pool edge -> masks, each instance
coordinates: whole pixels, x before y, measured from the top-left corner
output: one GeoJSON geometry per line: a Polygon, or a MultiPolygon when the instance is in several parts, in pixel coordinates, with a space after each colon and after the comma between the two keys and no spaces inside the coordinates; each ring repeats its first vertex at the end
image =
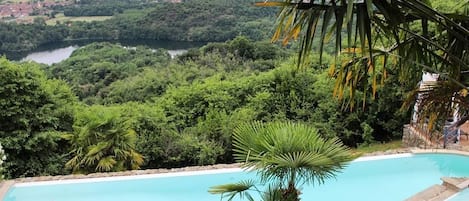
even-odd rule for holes
{"type": "Polygon", "coordinates": [[[408,153],[404,153],[388,154],[384,155],[366,156],[362,156],[352,161],[353,162],[357,162],[368,161],[377,160],[392,159],[399,158],[410,157],[414,154],[410,152],[408,153]]]}
{"type": "Polygon", "coordinates": [[[11,186],[12,187],[15,183],[15,181],[13,180],[7,180],[0,183],[0,201],[3,201],[11,186]]]}
{"type": "Polygon", "coordinates": [[[412,149],[411,148],[410,153],[415,154],[419,154],[434,153],[451,154],[455,154],[460,155],[469,156],[469,152],[457,150],[443,149],[412,149]]]}
{"type": "MultiPolygon", "coordinates": [[[[205,167],[203,166],[194,167],[184,168],[177,168],[168,170],[164,172],[155,173],[130,175],[117,175],[99,176],[91,178],[83,175],[81,175],[85,177],[72,179],[73,178],[65,178],[61,179],[47,178],[51,180],[26,181],[21,179],[13,180],[7,180],[0,183],[0,201],[4,201],[3,200],[6,194],[7,194],[11,187],[18,186],[23,186],[52,183],[58,183],[62,184],[80,180],[78,183],[86,182],[90,182],[90,180],[121,180],[122,177],[130,178],[141,177],[153,177],[156,175],[172,175],[181,173],[182,174],[190,174],[196,172],[215,172],[219,171],[228,170],[228,172],[233,171],[233,169],[239,169],[236,171],[240,171],[240,167],[239,164],[230,164],[227,168],[226,164],[219,164],[217,165],[209,166],[212,168],[216,166],[222,165],[222,168],[218,168],[201,170],[195,170],[195,168],[205,167]]],[[[363,156],[358,159],[360,160],[354,160],[357,162],[367,160],[375,160],[391,158],[395,158],[406,157],[410,155],[417,154],[427,154],[431,153],[450,154],[469,156],[469,152],[461,151],[457,150],[437,149],[420,149],[417,148],[413,149],[408,149],[406,153],[387,154],[371,156],[363,156]]],[[[72,174],[67,176],[73,176],[72,174]]]]}
{"type": "Polygon", "coordinates": [[[225,173],[239,172],[244,169],[241,168],[223,168],[219,169],[197,170],[189,171],[171,172],[157,173],[134,175],[121,175],[101,177],[87,178],[79,178],[63,179],[43,181],[22,182],[18,182],[13,185],[16,187],[40,186],[47,185],[70,184],[87,183],[104,182],[117,181],[121,181],[139,179],[165,178],[170,177],[188,176],[216,174],[225,173]]]}

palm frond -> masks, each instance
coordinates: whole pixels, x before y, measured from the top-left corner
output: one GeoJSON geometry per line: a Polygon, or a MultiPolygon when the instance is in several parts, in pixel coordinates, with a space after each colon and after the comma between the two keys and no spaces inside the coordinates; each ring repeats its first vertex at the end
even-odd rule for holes
{"type": "Polygon", "coordinates": [[[117,114],[112,111],[101,111],[97,112],[91,111],[86,111],[90,113],[82,120],[76,122],[77,125],[74,125],[74,134],[64,135],[64,139],[68,139],[72,145],[73,150],[70,152],[72,159],[67,162],[67,168],[72,168],[74,172],[82,172],[86,173],[98,171],[119,171],[129,169],[138,169],[143,164],[144,160],[142,155],[135,151],[136,135],[135,131],[130,128],[130,122],[125,121],[117,114]]]}
{"type": "Polygon", "coordinates": [[[278,122],[274,123],[266,124],[259,122],[252,122],[254,123],[241,125],[236,128],[233,136],[234,156],[238,162],[243,162],[245,167],[259,172],[262,181],[276,180],[285,181],[292,179],[292,173],[299,175],[298,181],[312,182],[317,180],[320,184],[326,178],[333,177],[335,171],[345,166],[345,165],[354,158],[349,154],[348,149],[341,144],[337,139],[325,140],[320,138],[316,130],[312,127],[301,124],[289,122],[283,123],[278,122]]]}
{"type": "Polygon", "coordinates": [[[209,187],[211,188],[207,191],[212,194],[221,194],[222,197],[228,198],[228,201],[230,201],[234,199],[234,197],[238,195],[241,198],[247,197],[246,198],[251,201],[254,201],[253,197],[247,191],[253,189],[256,183],[252,180],[244,180],[246,181],[241,181],[237,183],[220,185],[211,187],[209,187]]]}
{"type": "Polygon", "coordinates": [[[282,194],[283,196],[281,189],[280,191],[280,187],[276,186],[269,185],[267,190],[262,194],[262,200],[265,201],[282,201],[284,200],[282,194]]]}
{"type": "Polygon", "coordinates": [[[96,166],[96,171],[101,172],[106,172],[111,171],[116,163],[117,163],[115,159],[111,156],[107,156],[107,157],[100,159],[97,165],[96,166]]]}

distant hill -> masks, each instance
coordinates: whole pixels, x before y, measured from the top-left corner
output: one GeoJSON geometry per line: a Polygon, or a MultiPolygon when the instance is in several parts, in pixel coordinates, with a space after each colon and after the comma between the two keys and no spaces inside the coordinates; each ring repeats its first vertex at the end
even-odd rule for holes
{"type": "MultiPolygon", "coordinates": [[[[0,52],[13,51],[17,52],[33,50],[42,44],[67,40],[88,39],[111,40],[133,40],[144,39],[177,41],[220,42],[232,39],[239,35],[243,35],[253,40],[260,40],[270,38],[275,19],[276,9],[255,7],[250,2],[242,2],[198,0],[193,0],[181,3],[165,3],[147,4],[141,8],[135,8],[123,10],[113,10],[109,7],[112,18],[107,20],[86,22],[80,21],[71,21],[59,22],[54,25],[47,25],[44,20],[39,18],[30,24],[24,24],[6,23],[0,24],[0,52]]],[[[110,0],[102,0],[103,4],[82,5],[85,7],[89,6],[107,8],[104,3],[110,0]]],[[[61,9],[81,9],[81,6],[56,7],[57,11],[61,9]]],[[[120,2],[134,3],[147,1],[139,0],[130,1],[122,0],[116,0],[115,6],[120,2]]],[[[87,15],[94,15],[89,9],[87,15]]],[[[83,15],[86,13],[80,13],[76,15],[83,15]]],[[[103,13],[104,10],[96,9],[103,13]]]]}

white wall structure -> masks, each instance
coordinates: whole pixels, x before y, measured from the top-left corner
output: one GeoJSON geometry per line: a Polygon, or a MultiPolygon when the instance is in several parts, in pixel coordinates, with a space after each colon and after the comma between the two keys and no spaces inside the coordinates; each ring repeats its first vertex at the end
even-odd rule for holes
{"type": "MultiPolygon", "coordinates": [[[[424,89],[430,85],[436,82],[437,82],[438,78],[439,78],[439,74],[435,74],[426,72],[423,72],[422,79],[419,84],[419,89],[424,89]]],[[[417,123],[418,119],[419,119],[418,115],[418,111],[420,106],[421,100],[422,98],[420,94],[419,94],[417,98],[416,102],[414,106],[412,118],[412,123],[417,123]]]]}

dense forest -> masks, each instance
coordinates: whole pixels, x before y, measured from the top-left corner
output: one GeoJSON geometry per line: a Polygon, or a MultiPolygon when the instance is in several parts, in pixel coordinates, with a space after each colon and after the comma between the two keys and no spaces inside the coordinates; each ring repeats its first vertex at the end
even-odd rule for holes
{"type": "MultiPolygon", "coordinates": [[[[338,137],[350,147],[361,146],[378,141],[387,141],[400,137],[403,123],[408,120],[408,113],[399,111],[402,101],[403,87],[391,83],[380,89],[379,99],[367,102],[367,109],[344,112],[344,105],[332,96],[334,82],[327,73],[326,64],[313,63],[307,70],[298,71],[295,67],[295,58],[292,53],[274,44],[253,41],[246,37],[238,37],[223,43],[210,43],[198,49],[193,49],[172,60],[165,50],[152,50],[146,47],[129,48],[109,43],[94,43],[77,49],[69,59],[51,66],[39,65],[31,62],[15,63],[1,58],[0,87],[1,102],[0,127],[0,141],[8,157],[4,164],[6,177],[10,178],[30,176],[111,171],[140,168],[163,168],[233,162],[231,150],[231,137],[233,129],[241,123],[253,121],[274,122],[290,120],[307,123],[316,127],[323,138],[338,137]]],[[[395,79],[393,73],[389,72],[390,82],[395,79]]]]}
{"type": "Polygon", "coordinates": [[[86,0],[82,0],[70,5],[60,5],[54,6],[54,12],[63,12],[65,16],[112,16],[116,14],[121,13],[125,10],[130,9],[143,9],[154,4],[158,1],[138,0],[92,0],[94,1],[86,0]]]}

